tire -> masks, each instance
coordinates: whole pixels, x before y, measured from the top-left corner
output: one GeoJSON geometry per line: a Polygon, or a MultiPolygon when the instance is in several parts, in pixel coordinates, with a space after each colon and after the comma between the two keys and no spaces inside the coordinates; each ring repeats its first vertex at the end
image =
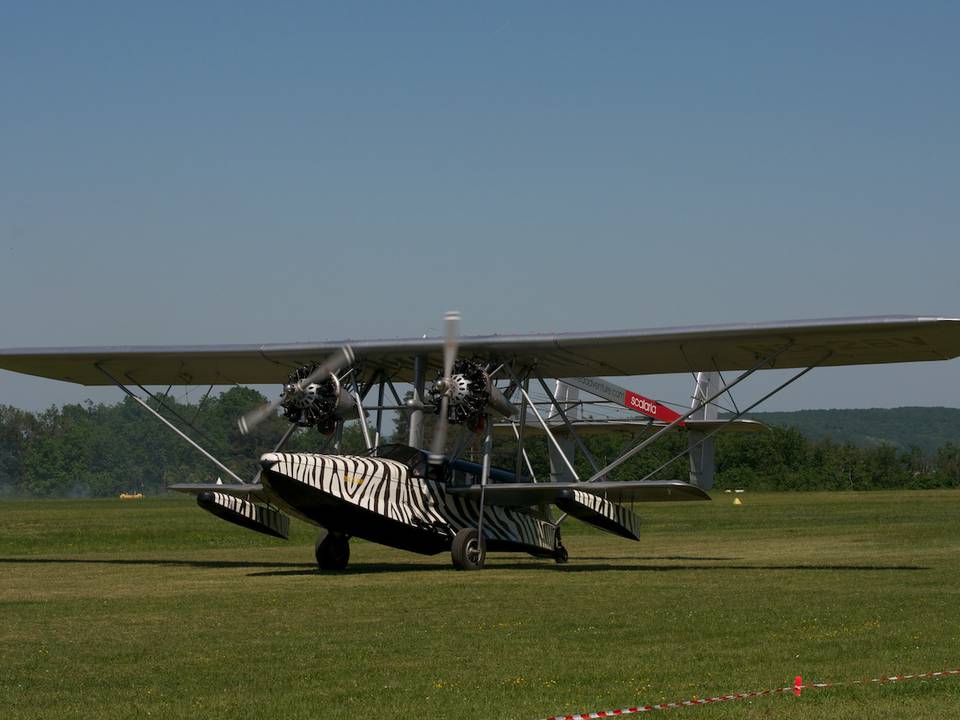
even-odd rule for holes
{"type": "Polygon", "coordinates": [[[568,562],[568,552],[566,548],[562,544],[557,547],[555,553],[555,562],[558,564],[564,564],[568,562]]]}
{"type": "Polygon", "coordinates": [[[451,554],[454,567],[459,570],[478,570],[484,568],[485,556],[485,544],[479,536],[478,530],[472,528],[464,528],[457,532],[452,543],[451,554]]]}
{"type": "Polygon", "coordinates": [[[315,557],[320,571],[342,571],[347,567],[350,555],[349,538],[344,535],[323,530],[319,535],[315,543],[315,557]]]}

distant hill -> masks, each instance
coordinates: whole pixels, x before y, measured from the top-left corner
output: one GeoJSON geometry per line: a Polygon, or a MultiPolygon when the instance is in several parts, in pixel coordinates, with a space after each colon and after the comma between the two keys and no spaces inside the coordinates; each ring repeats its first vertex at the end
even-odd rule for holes
{"type": "Polygon", "coordinates": [[[828,437],[835,442],[843,444],[848,442],[860,447],[874,447],[885,444],[904,450],[916,445],[927,454],[933,454],[938,448],[949,442],[960,445],[960,409],[941,407],[902,407],[891,409],[833,409],[751,413],[749,417],[772,425],[795,428],[809,439],[818,440],[828,437]]]}

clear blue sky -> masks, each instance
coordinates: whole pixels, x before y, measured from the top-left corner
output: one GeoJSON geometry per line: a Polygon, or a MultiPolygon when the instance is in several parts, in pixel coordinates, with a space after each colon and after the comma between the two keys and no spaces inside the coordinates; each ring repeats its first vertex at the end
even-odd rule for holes
{"type": "MultiPolygon", "coordinates": [[[[444,309],[461,309],[465,332],[559,331],[894,313],[960,315],[960,92],[960,6],[955,3],[383,3],[22,3],[0,5],[0,346],[243,342],[403,336],[437,332],[444,309]]],[[[960,362],[817,372],[770,408],[960,405],[960,362]]],[[[0,372],[0,402],[29,408],[109,394],[0,372]]],[[[670,379],[637,383],[640,392],[667,393],[670,379]]]]}

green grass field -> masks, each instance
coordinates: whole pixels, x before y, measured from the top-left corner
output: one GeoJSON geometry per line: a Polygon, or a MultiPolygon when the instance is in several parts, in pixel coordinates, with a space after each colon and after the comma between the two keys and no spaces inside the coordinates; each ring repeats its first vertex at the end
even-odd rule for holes
{"type": "MultiPolygon", "coordinates": [[[[587,711],[788,685],[798,673],[808,681],[838,681],[889,673],[941,670],[960,665],[960,491],[858,493],[744,495],[742,508],[722,493],[711,503],[637,507],[645,521],[644,540],[634,544],[578,525],[563,526],[572,561],[566,566],[516,555],[491,555],[484,572],[455,573],[446,555],[428,558],[354,541],[350,570],[339,575],[319,575],[312,564],[313,529],[298,523],[290,542],[265,538],[225,523],[195,507],[190,498],[0,503],[0,718],[123,717],[337,718],[341,717],[540,718],[559,712],[587,711]]],[[[841,688],[665,712],[705,718],[896,717],[927,718],[960,717],[960,677],[895,685],[841,688]]]]}

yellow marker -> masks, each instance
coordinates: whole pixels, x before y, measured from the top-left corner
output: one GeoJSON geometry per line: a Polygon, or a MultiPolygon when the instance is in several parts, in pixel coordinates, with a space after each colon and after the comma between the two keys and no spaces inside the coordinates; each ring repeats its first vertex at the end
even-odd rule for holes
{"type": "Polygon", "coordinates": [[[129,494],[127,493],[120,493],[119,498],[122,500],[142,500],[144,497],[142,493],[129,494]]]}
{"type": "Polygon", "coordinates": [[[733,502],[733,505],[739,506],[743,504],[740,498],[738,497],[739,498],[735,498],[733,502]]]}

